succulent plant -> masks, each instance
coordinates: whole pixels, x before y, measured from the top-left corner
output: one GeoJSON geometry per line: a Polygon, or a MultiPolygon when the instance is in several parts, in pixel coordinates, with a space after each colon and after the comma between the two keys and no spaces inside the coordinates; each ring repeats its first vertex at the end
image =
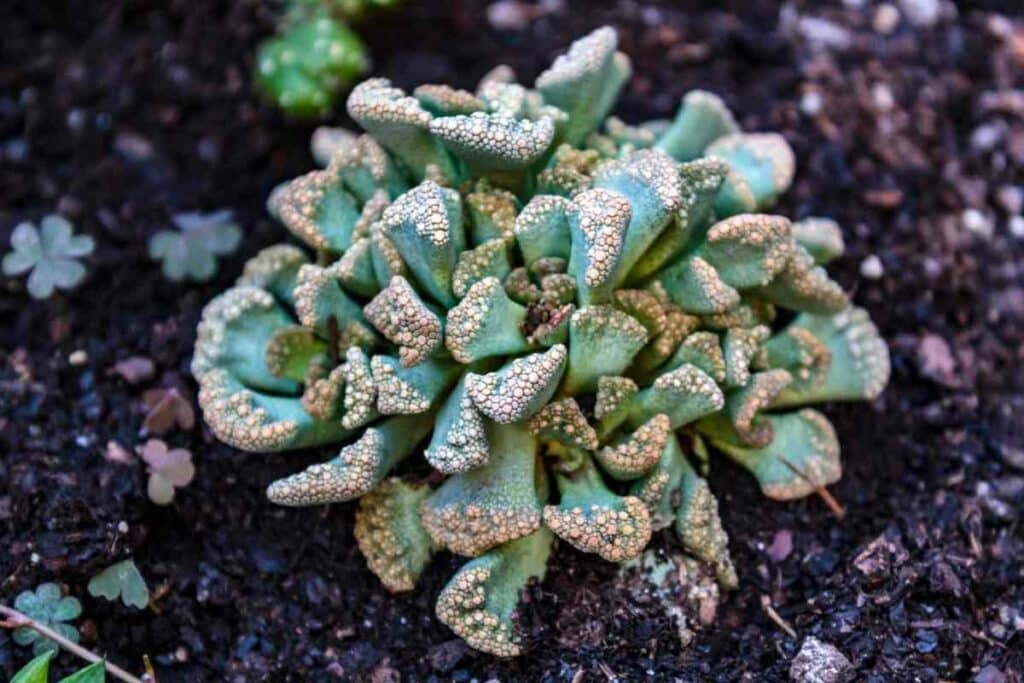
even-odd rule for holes
{"type": "Polygon", "coordinates": [[[187,278],[197,282],[205,282],[213,277],[217,270],[217,257],[235,252],[241,241],[242,233],[232,219],[231,210],[221,210],[205,214],[194,212],[175,214],[172,219],[177,229],[158,231],[149,241],[148,248],[151,259],[162,261],[162,272],[167,279],[178,282],[187,278]]]}
{"type": "Polygon", "coordinates": [[[339,444],[336,457],[269,485],[269,500],[291,507],[357,500],[356,537],[370,567],[391,591],[410,590],[435,550],[445,549],[472,558],[441,592],[437,616],[475,648],[505,657],[522,648],[514,619],[520,588],[544,573],[554,537],[615,563],[638,557],[656,530],[672,527],[688,552],[712,567],[724,588],[737,583],[715,499],[703,475],[710,450],[724,454],[748,470],[771,499],[793,500],[834,482],[840,477],[839,447],[833,426],[810,402],[873,399],[889,376],[888,350],[874,326],[818,264],[842,250],[841,233],[828,221],[801,222],[763,213],[792,182],[795,156],[781,135],[741,132],[721,99],[704,91],[687,94],[674,121],[629,125],[607,115],[631,69],[612,29],[604,27],[578,41],[527,89],[503,66],[486,75],[474,94],[441,85],[421,85],[410,96],[383,79],[369,79],[351,92],[347,110],[367,134],[322,129],[313,137],[314,156],[326,165],[276,188],[267,207],[316,257],[285,243],[257,253],[236,284],[204,310],[192,365],[205,420],[220,440],[247,451],[277,451],[339,444]],[[446,478],[416,478],[403,463],[416,453],[446,478]]]}
{"type": "Polygon", "coordinates": [[[291,115],[297,117],[308,117],[322,114],[330,109],[341,90],[347,87],[369,67],[369,60],[364,42],[345,22],[361,19],[371,10],[390,8],[399,4],[399,0],[290,0],[282,19],[279,34],[261,45],[257,58],[256,83],[265,96],[291,115]]]}
{"type": "MultiPolygon", "coordinates": [[[[79,617],[82,611],[80,602],[75,597],[65,596],[61,587],[54,583],[45,583],[40,585],[33,591],[27,590],[17,596],[14,605],[18,611],[55,631],[68,640],[77,643],[79,639],[78,629],[70,623],[79,617]]],[[[27,646],[31,645],[34,653],[37,656],[49,651],[56,651],[59,645],[28,626],[16,628],[13,634],[14,641],[20,645],[27,646]]]]}
{"type": "Polygon", "coordinates": [[[34,299],[48,299],[56,289],[71,290],[81,282],[86,274],[86,268],[77,260],[92,253],[94,246],[94,240],[88,235],[75,235],[71,223],[59,215],[47,215],[41,222],[41,229],[27,222],[16,225],[10,239],[12,251],[5,254],[2,263],[2,271],[9,276],[20,275],[31,270],[27,283],[28,292],[34,299]]]}

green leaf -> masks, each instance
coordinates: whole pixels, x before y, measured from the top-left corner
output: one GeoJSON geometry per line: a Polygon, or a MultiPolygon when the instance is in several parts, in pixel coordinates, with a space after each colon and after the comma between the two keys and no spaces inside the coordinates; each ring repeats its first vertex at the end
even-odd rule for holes
{"type": "Polygon", "coordinates": [[[51,660],[53,656],[53,652],[48,652],[35,658],[17,672],[9,683],[47,683],[49,666],[51,660]]]}
{"type": "Polygon", "coordinates": [[[57,643],[47,638],[41,636],[33,641],[32,649],[34,655],[41,656],[47,653],[56,653],[59,649],[57,643]]]}
{"type": "Polygon", "coordinates": [[[132,559],[127,559],[105,569],[91,579],[88,585],[88,592],[95,597],[102,597],[113,602],[119,597],[126,606],[133,606],[139,609],[145,609],[149,601],[149,592],[144,580],[132,559]]]}
{"type": "Polygon", "coordinates": [[[51,618],[54,621],[69,621],[77,618],[82,613],[81,605],[77,598],[68,596],[61,599],[53,604],[51,618]]]}
{"type": "Polygon", "coordinates": [[[29,253],[38,257],[42,252],[41,241],[39,233],[35,226],[27,222],[17,224],[12,234],[10,240],[11,245],[15,251],[29,253]]]}
{"type": "Polygon", "coordinates": [[[58,681],[58,683],[104,683],[106,679],[105,676],[105,665],[104,661],[98,661],[58,681]]]}
{"type": "Polygon", "coordinates": [[[12,636],[13,640],[18,644],[24,646],[28,646],[40,638],[40,634],[36,631],[27,627],[21,627],[14,630],[12,636]]]}

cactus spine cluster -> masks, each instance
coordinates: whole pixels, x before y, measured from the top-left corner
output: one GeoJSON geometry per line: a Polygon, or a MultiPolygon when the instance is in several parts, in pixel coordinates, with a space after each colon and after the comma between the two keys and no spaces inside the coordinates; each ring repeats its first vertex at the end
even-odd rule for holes
{"type": "Polygon", "coordinates": [[[781,135],[742,132],[720,99],[706,91],[687,94],[675,119],[632,126],[608,115],[631,70],[610,27],[581,38],[527,89],[503,66],[488,73],[474,93],[439,85],[422,85],[409,95],[379,77],[360,84],[348,98],[347,109],[366,134],[322,128],[312,142],[322,167],[278,187],[268,201],[269,210],[317,256],[287,243],[263,250],[249,262],[237,284],[208,304],[199,327],[193,368],[206,421],[220,440],[246,451],[276,451],[339,444],[335,458],[270,484],[267,494],[276,503],[300,507],[359,499],[355,535],[370,567],[391,591],[410,591],[435,550],[445,549],[470,558],[438,597],[437,616],[476,649],[507,657],[521,652],[514,616],[521,587],[544,572],[554,538],[617,563],[637,557],[656,530],[672,526],[687,551],[713,568],[725,588],[737,582],[715,500],[704,477],[710,453],[723,453],[748,470],[771,499],[797,499],[840,478],[839,447],[833,427],[811,402],[873,399],[889,380],[889,353],[873,324],[821,267],[844,249],[839,227],[823,218],[797,222],[763,213],[792,182],[795,156],[781,135]],[[403,472],[408,458],[419,455],[446,477],[438,487],[403,472]]]}

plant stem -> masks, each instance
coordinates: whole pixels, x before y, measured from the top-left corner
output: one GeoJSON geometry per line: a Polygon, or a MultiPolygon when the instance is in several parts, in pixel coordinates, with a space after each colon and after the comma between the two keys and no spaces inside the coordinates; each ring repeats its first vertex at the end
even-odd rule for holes
{"type": "Polygon", "coordinates": [[[55,642],[61,647],[81,658],[91,663],[102,661],[107,671],[115,677],[127,683],[144,683],[143,681],[92,652],[69,640],[47,626],[15,610],[4,605],[0,605],[0,614],[7,619],[0,623],[2,627],[13,628],[27,627],[36,631],[43,636],[55,642]]]}

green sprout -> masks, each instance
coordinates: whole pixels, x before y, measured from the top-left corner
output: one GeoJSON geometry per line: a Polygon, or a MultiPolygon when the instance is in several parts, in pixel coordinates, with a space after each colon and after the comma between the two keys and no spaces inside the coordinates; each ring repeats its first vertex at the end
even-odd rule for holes
{"type": "MultiPolygon", "coordinates": [[[[49,683],[49,666],[54,655],[54,651],[48,651],[35,658],[23,667],[15,674],[9,683],[49,683]]],[[[103,683],[106,679],[106,666],[104,661],[96,661],[73,673],[66,677],[61,678],[57,683],[103,683]]]]}
{"type": "Polygon", "coordinates": [[[217,272],[217,257],[233,253],[241,243],[242,233],[233,221],[230,209],[205,214],[191,212],[174,215],[172,219],[177,229],[157,232],[149,241],[149,254],[152,259],[162,261],[162,270],[165,278],[178,283],[187,278],[197,282],[209,281],[217,272]]]}
{"type": "Polygon", "coordinates": [[[842,233],[833,222],[816,218],[797,223],[765,212],[794,178],[794,154],[779,134],[742,132],[720,98],[705,92],[687,94],[674,121],[629,125],[608,115],[631,69],[612,29],[603,28],[578,41],[528,88],[505,67],[490,72],[474,92],[427,84],[409,94],[376,77],[354,88],[347,111],[366,133],[320,128],[312,146],[321,167],[278,187],[267,202],[269,210],[308,251],[288,243],[269,247],[250,260],[237,284],[209,303],[200,322],[192,367],[205,420],[219,440],[246,451],[263,452],[334,446],[334,458],[269,484],[267,495],[274,503],[301,507],[359,499],[355,536],[370,568],[392,592],[411,590],[434,553],[445,550],[471,558],[440,594],[436,615],[473,647],[500,656],[517,655],[523,647],[515,616],[522,587],[543,577],[554,538],[615,563],[636,559],[658,530],[671,528],[689,554],[712,569],[724,589],[738,582],[715,497],[705,477],[715,452],[747,469],[768,497],[787,501],[822,491],[841,476],[836,431],[812,403],[876,398],[888,382],[890,357],[876,327],[820,265],[842,254],[842,233]],[[417,481],[403,463],[421,453],[440,476],[417,481]]]}
{"type": "Polygon", "coordinates": [[[27,290],[34,299],[48,299],[56,289],[71,290],[78,286],[86,274],[86,268],[77,260],[92,253],[94,248],[94,241],[89,235],[74,235],[72,223],[58,215],[48,215],[41,220],[41,230],[27,221],[16,226],[9,240],[13,250],[4,255],[2,269],[5,275],[16,276],[31,271],[27,283],[27,290]]]}
{"type": "Polygon", "coordinates": [[[293,117],[312,117],[328,112],[341,92],[369,68],[369,58],[363,41],[346,23],[365,18],[369,11],[394,7],[401,0],[291,0],[282,18],[280,34],[264,42],[259,49],[255,79],[258,87],[266,97],[293,117]]]}
{"type": "MultiPolygon", "coordinates": [[[[54,583],[45,583],[40,585],[33,591],[25,591],[18,595],[14,604],[15,608],[26,616],[48,627],[71,642],[77,643],[79,639],[78,629],[70,623],[80,616],[82,610],[80,602],[75,597],[65,596],[60,586],[54,583]]],[[[23,646],[32,646],[33,653],[38,656],[48,652],[57,652],[58,644],[27,626],[16,628],[12,635],[15,642],[23,646]]]]}

